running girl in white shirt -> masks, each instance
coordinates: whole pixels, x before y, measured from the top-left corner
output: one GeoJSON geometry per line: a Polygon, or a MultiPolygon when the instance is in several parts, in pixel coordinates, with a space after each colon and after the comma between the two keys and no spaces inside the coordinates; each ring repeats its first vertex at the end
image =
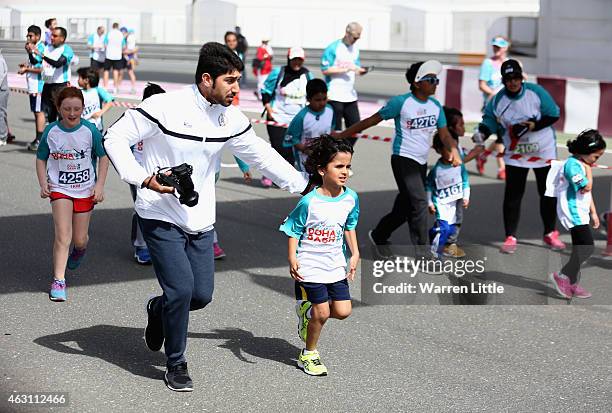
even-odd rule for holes
{"type": "Polygon", "coordinates": [[[109,161],[102,145],[102,136],[95,126],[88,121],[81,118],[84,106],[83,94],[78,88],[66,87],[59,92],[56,102],[62,120],[49,124],[43,133],[37,152],[36,169],[41,190],[40,194],[41,198],[50,198],[51,202],[55,233],[53,252],[53,266],[54,276],[49,296],[52,301],[66,301],[65,266],[72,270],[79,266],[85,253],[89,238],[88,233],[89,223],[94,204],[104,201],[103,190],[109,165],[109,161]],[[75,246],[69,256],[71,240],[75,246]],[[99,164],[96,174],[96,165],[99,157],[99,164]]]}
{"type": "Polygon", "coordinates": [[[593,182],[592,171],[591,167],[605,151],[606,145],[605,141],[597,130],[590,129],[582,132],[573,140],[568,141],[567,146],[572,155],[557,169],[551,169],[552,179],[546,179],[554,188],[557,199],[557,213],[559,220],[566,229],[570,230],[572,241],[572,250],[570,258],[560,272],[550,273],[549,278],[551,283],[559,295],[569,300],[573,297],[582,298],[589,298],[593,295],[578,284],[581,265],[592,255],[594,248],[593,236],[589,224],[590,220],[594,229],[598,229],[600,222],[591,193],[593,182]]]}
{"type": "Polygon", "coordinates": [[[297,364],[307,374],[316,376],[327,375],[327,369],[323,364],[316,348],[324,324],[330,318],[343,319],[348,317],[352,310],[351,299],[347,280],[353,281],[359,259],[359,252],[355,228],[357,224],[359,213],[359,201],[356,193],[345,186],[351,165],[353,150],[348,140],[338,140],[328,135],[323,135],[311,144],[310,151],[305,167],[311,178],[318,186],[300,200],[295,208],[279,229],[289,236],[288,247],[289,273],[294,278],[297,303],[296,308],[299,320],[298,331],[300,337],[307,345],[299,354],[297,364]],[[346,243],[351,251],[351,256],[347,263],[346,243]]]}

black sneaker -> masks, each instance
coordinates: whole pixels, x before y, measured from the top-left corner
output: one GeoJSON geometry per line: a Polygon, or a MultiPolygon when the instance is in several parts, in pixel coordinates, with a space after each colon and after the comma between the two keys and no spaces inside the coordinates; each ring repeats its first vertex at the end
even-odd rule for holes
{"type": "Polygon", "coordinates": [[[193,391],[193,384],[191,379],[189,376],[186,361],[176,366],[170,367],[167,368],[164,378],[164,381],[169,389],[179,392],[189,392],[193,391]]]}
{"type": "Polygon", "coordinates": [[[372,237],[373,230],[368,231],[368,237],[371,243],[373,250],[375,254],[378,258],[389,259],[394,257],[394,254],[391,249],[391,243],[387,241],[383,243],[379,243],[372,237]]]}
{"type": "Polygon", "coordinates": [[[27,145],[27,149],[30,151],[37,151],[39,144],[39,140],[37,139],[35,139],[27,145]]]}
{"type": "Polygon", "coordinates": [[[161,316],[154,314],[152,307],[154,300],[161,299],[161,297],[153,297],[147,301],[146,310],[148,318],[147,325],[145,329],[144,336],[145,342],[148,348],[152,351],[159,351],[163,345],[164,337],[163,332],[163,328],[161,316]]]}

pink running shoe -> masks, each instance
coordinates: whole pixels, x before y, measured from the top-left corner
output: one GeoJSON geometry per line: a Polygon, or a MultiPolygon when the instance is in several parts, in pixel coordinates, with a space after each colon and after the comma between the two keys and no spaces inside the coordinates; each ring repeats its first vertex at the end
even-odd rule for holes
{"type": "Polygon", "coordinates": [[[223,249],[220,247],[218,243],[214,243],[213,245],[214,257],[215,260],[224,258],[226,255],[223,249]]]}
{"type": "Polygon", "coordinates": [[[574,294],[574,287],[570,283],[568,277],[560,273],[554,272],[549,275],[549,279],[553,287],[560,296],[567,299],[571,299],[574,294]]]}
{"type": "Polygon", "coordinates": [[[544,243],[548,245],[552,250],[559,251],[565,249],[566,245],[559,239],[559,233],[556,229],[548,234],[545,235],[543,239],[544,243]]]}
{"type": "Polygon", "coordinates": [[[592,294],[577,283],[571,286],[573,290],[573,297],[581,298],[585,299],[593,297],[592,296],[592,294]]]}
{"type": "Polygon", "coordinates": [[[272,187],[273,183],[272,180],[264,176],[261,180],[261,183],[263,187],[268,188],[272,187]]]}
{"type": "Polygon", "coordinates": [[[503,245],[501,246],[500,251],[502,253],[508,254],[512,254],[516,252],[517,246],[517,240],[516,238],[512,236],[508,236],[505,240],[503,245]]]}

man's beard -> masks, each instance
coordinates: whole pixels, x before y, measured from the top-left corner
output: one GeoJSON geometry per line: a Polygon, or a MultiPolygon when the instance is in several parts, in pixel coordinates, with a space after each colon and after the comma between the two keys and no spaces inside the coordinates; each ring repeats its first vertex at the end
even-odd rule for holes
{"type": "Polygon", "coordinates": [[[227,107],[231,105],[234,96],[232,96],[232,99],[228,104],[224,96],[220,99],[217,99],[214,95],[215,87],[214,83],[211,90],[211,95],[209,101],[213,104],[218,104],[227,107]]]}

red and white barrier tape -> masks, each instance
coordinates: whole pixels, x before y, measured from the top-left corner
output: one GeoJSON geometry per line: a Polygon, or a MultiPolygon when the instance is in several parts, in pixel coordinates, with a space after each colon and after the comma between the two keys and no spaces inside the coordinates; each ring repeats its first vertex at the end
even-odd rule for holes
{"type": "MultiPolygon", "coordinates": [[[[386,142],[391,142],[394,138],[375,135],[357,134],[353,136],[360,139],[365,139],[386,142]]],[[[283,123],[254,118],[249,120],[255,124],[263,124],[271,126],[275,126],[285,128],[289,126],[287,123],[283,123]]],[[[113,101],[111,106],[117,107],[132,108],[137,107],[138,103],[113,101]]],[[[11,87],[9,91],[24,94],[28,94],[27,89],[11,87]]],[[[527,157],[527,155],[515,154],[510,157],[510,159],[517,160],[527,157]]],[[[525,161],[530,162],[538,162],[543,160],[543,158],[537,157],[530,157],[525,161]]],[[[594,164],[593,167],[601,169],[612,169],[612,167],[594,164]]],[[[487,150],[483,153],[487,156],[493,154],[494,152],[487,150]]],[[[505,155],[497,153],[496,157],[502,157],[505,155]]],[[[550,159],[545,162],[549,164],[552,160],[550,159]]]]}

